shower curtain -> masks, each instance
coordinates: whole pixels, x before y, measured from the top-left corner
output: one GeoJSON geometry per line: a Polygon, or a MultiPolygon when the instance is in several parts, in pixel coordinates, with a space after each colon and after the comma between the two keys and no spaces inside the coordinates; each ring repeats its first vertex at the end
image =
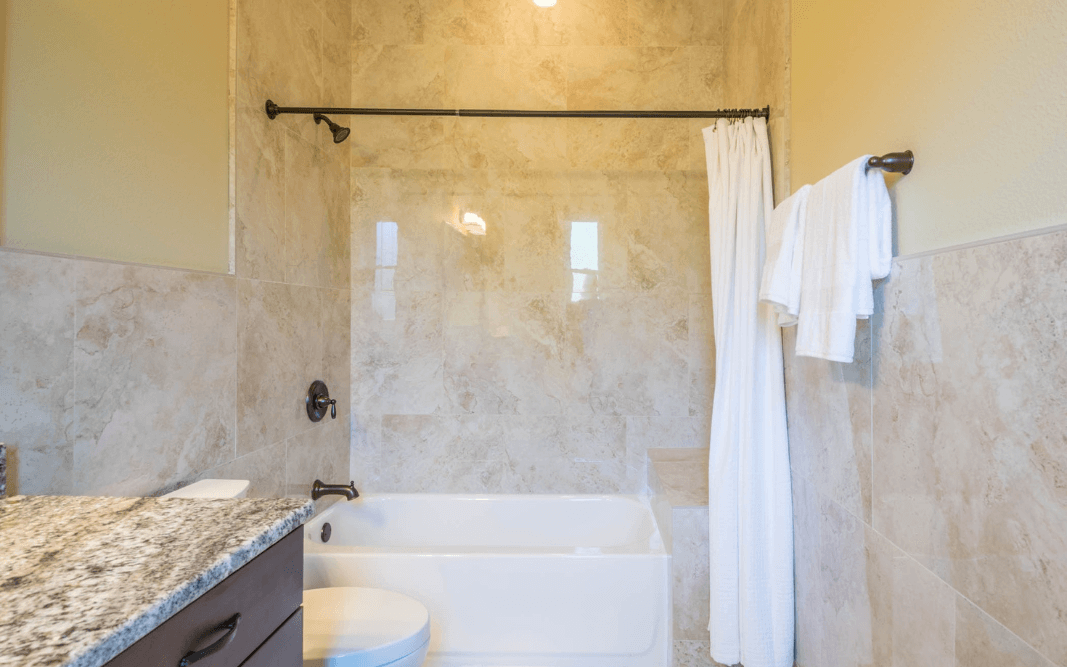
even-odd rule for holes
{"type": "Polygon", "coordinates": [[[759,303],[758,297],[765,246],[765,233],[773,208],[770,156],[765,118],[748,118],[741,121],[720,121],[704,130],[709,190],[712,299],[716,348],[716,381],[712,411],[709,472],[711,606],[709,627],[712,659],[727,666],[741,663],[746,667],[791,667],[794,657],[793,528],[781,336],[773,308],[759,303]]]}

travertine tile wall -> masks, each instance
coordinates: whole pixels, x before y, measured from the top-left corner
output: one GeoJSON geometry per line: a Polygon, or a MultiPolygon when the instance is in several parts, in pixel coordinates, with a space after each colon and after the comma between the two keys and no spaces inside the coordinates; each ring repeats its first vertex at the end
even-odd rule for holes
{"type": "Polygon", "coordinates": [[[9,493],[149,495],[201,477],[250,478],[252,496],[305,495],[315,476],[343,482],[349,468],[349,357],[348,152],[333,145],[326,130],[304,117],[268,122],[262,108],[267,96],[281,103],[342,104],[348,100],[351,75],[347,52],[351,13],[347,2],[241,0],[238,4],[237,139],[237,275],[229,276],[0,250],[0,440],[9,445],[9,493]],[[312,379],[324,378],[339,401],[339,419],[312,425],[301,402],[312,379]]]}
{"type": "Polygon", "coordinates": [[[1067,324],[1067,231],[895,261],[891,277],[878,288],[876,318],[860,331],[857,362],[847,365],[792,357],[793,336],[786,336],[788,404],[795,507],[798,666],[911,665],[982,667],[1067,665],[1067,426],[1067,353],[1062,332],[1067,324]]]}
{"type": "Polygon", "coordinates": [[[790,88],[790,16],[791,6],[789,0],[724,0],[724,90],[730,105],[745,108],[760,108],[769,105],[772,112],[767,126],[770,135],[775,203],[780,202],[791,193],[789,164],[790,88]]]}
{"type": "MultiPolygon", "coordinates": [[[[706,447],[714,368],[711,326],[705,159],[700,130],[708,121],[419,118],[352,118],[353,476],[371,490],[458,492],[638,492],[645,488],[645,451],[650,447],[706,447]],[[469,231],[462,221],[469,212],[484,221],[484,234],[469,231]],[[591,247],[575,223],[596,223],[591,247]]],[[[701,109],[740,105],[725,92],[725,0],[567,0],[543,9],[528,0],[354,0],[352,106],[398,107],[560,109],[701,109]]]]}

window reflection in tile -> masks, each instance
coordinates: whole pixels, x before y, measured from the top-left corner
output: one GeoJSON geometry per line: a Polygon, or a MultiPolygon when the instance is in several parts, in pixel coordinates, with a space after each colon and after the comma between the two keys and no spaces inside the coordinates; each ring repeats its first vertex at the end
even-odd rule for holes
{"type": "Polygon", "coordinates": [[[375,287],[372,299],[375,312],[384,320],[391,321],[395,320],[396,308],[396,299],[394,285],[395,274],[398,261],[398,226],[396,222],[383,221],[377,223],[375,273],[375,287]]]}
{"type": "Polygon", "coordinates": [[[571,223],[570,248],[570,260],[573,282],[571,302],[577,302],[582,300],[596,298],[597,288],[597,273],[599,265],[598,223],[591,221],[576,221],[571,223]]]}

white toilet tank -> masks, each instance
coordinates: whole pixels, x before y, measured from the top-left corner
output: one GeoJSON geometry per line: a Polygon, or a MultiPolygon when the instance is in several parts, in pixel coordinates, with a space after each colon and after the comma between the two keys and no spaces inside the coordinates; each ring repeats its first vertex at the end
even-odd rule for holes
{"type": "Polygon", "coordinates": [[[199,498],[206,499],[245,498],[250,484],[249,480],[237,480],[205,479],[193,483],[160,497],[165,498],[199,498]]]}

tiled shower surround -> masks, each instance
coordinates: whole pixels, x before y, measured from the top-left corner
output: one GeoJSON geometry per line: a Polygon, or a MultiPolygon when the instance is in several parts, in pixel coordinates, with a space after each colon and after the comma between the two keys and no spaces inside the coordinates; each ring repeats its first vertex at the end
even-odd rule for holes
{"type": "MultiPolygon", "coordinates": [[[[352,332],[353,476],[369,490],[413,492],[637,492],[645,490],[645,451],[651,447],[706,447],[714,379],[704,146],[700,131],[712,120],[397,118],[352,118],[352,332]]],[[[358,0],[353,4],[353,106],[382,107],[574,109],[714,109],[746,103],[772,105],[776,160],[784,165],[785,58],[742,45],[742,35],[785,54],[785,3],[629,0],[568,0],[546,10],[528,1],[358,0]],[[726,73],[729,67],[769,70],[759,90],[726,73]]]]}
{"type": "Polygon", "coordinates": [[[1067,318],[1067,232],[1057,232],[894,261],[891,277],[879,287],[873,327],[862,327],[856,363],[848,365],[791,357],[792,335],[786,337],[788,406],[795,509],[798,666],[805,667],[868,665],[928,665],[932,667],[1067,666],[1067,377],[1063,331],[1067,318]]]}
{"type": "Polygon", "coordinates": [[[250,479],[254,496],[307,495],[314,478],[347,481],[349,462],[348,382],[349,368],[348,152],[333,145],[326,130],[305,119],[269,122],[261,108],[266,97],[316,99],[335,104],[347,103],[350,74],[347,52],[350,10],[347,2],[283,3],[239,0],[236,136],[236,277],[0,250],[0,440],[9,446],[9,494],[145,495],[207,476],[250,479]],[[325,379],[339,402],[339,419],[311,424],[301,402],[312,379],[325,379]]]}

